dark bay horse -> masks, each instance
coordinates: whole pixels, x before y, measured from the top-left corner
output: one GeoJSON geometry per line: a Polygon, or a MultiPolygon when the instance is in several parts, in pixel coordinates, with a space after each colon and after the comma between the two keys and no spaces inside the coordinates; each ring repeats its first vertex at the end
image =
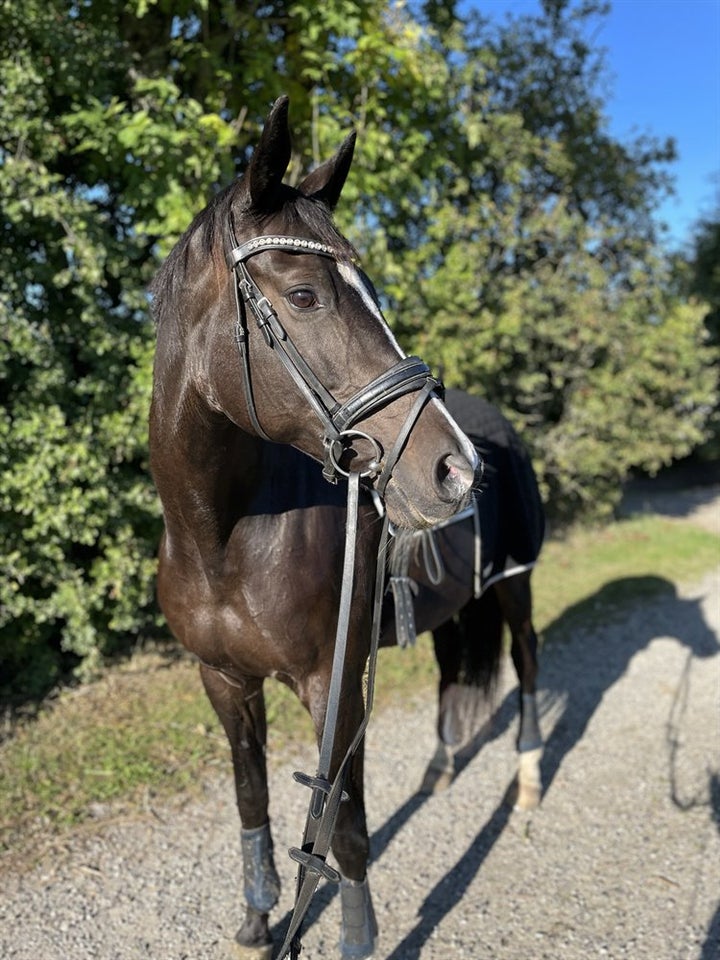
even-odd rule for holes
{"type": "MultiPolygon", "coordinates": [[[[150,425],[151,467],[164,512],[165,529],[160,549],[157,595],[172,632],[199,660],[203,684],[230,741],[241,830],[246,917],[236,937],[247,957],[271,956],[268,916],[280,893],[268,816],[263,678],[276,677],[293,689],[311,715],[320,740],[328,712],[339,602],[343,595],[347,497],[359,478],[383,500],[388,518],[399,528],[421,529],[450,518],[468,505],[478,460],[475,450],[436,395],[438,385],[422,360],[404,357],[354,264],[354,252],[331,219],[351,163],[355,135],[348,136],[336,154],[293,188],[282,183],[291,156],[286,97],[274,105],[245,175],[218,196],[198,215],[159,271],[152,288],[157,337],[150,425]]],[[[362,678],[369,652],[377,547],[383,533],[378,511],[369,494],[360,498],[341,699],[328,773],[331,782],[364,714],[362,678]]],[[[363,797],[362,748],[352,754],[331,845],[341,879],[342,955],[359,958],[372,953],[376,931],[367,881],[368,838],[363,797]]]]}
{"type": "MultiPolygon", "coordinates": [[[[482,479],[478,482],[473,512],[430,530],[398,533],[394,546],[407,552],[405,569],[412,582],[412,614],[415,632],[431,631],[439,670],[438,745],[422,786],[424,792],[438,791],[449,785],[455,774],[456,756],[477,730],[478,715],[497,673],[506,623],[511,637],[510,653],[519,681],[518,777],[515,804],[520,809],[531,809],[539,804],[541,789],[540,766],[542,746],[536,702],[537,658],[538,642],[532,620],[531,572],[539,556],[544,536],[544,512],[536,478],[528,453],[511,424],[496,407],[479,397],[449,389],[444,397],[448,409],[476,447],[482,462],[482,479]],[[425,562],[428,542],[432,541],[435,561],[425,562]]],[[[403,607],[387,599],[382,643],[388,645],[404,641],[398,623],[403,607]]]]}

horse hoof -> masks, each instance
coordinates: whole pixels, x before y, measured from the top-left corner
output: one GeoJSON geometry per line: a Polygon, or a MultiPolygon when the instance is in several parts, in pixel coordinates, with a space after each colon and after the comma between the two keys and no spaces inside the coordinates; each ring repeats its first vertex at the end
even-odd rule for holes
{"type": "Polygon", "coordinates": [[[538,787],[524,785],[518,789],[517,796],[514,806],[516,810],[526,811],[535,809],[540,805],[541,791],[538,787]]]}
{"type": "Polygon", "coordinates": [[[343,960],[364,960],[373,954],[378,930],[367,877],[362,881],[354,881],[342,878],[340,891],[341,897],[342,927],[341,931],[340,948],[343,960]]]}
{"type": "Polygon", "coordinates": [[[454,780],[454,771],[450,770],[438,770],[429,765],[425,773],[419,789],[420,794],[425,795],[439,794],[448,789],[452,784],[454,780]]]}
{"type": "Polygon", "coordinates": [[[424,795],[436,794],[445,790],[453,783],[455,776],[455,764],[453,751],[441,741],[439,741],[436,751],[427,768],[418,792],[424,795]]]}
{"type": "Polygon", "coordinates": [[[238,960],[271,960],[273,951],[273,944],[256,945],[250,946],[241,944],[234,940],[234,957],[238,960]]]}
{"type": "Polygon", "coordinates": [[[234,948],[234,955],[237,960],[271,960],[273,949],[273,944],[268,925],[268,915],[248,906],[246,912],[246,916],[243,924],[237,932],[233,942],[234,948]]]}

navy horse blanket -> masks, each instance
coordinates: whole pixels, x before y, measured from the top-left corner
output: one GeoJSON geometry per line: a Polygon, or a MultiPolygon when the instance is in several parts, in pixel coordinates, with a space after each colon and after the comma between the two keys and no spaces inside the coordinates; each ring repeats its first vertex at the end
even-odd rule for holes
{"type": "Polygon", "coordinates": [[[495,581],[531,568],[539,556],[544,536],[544,513],[534,470],[526,449],[512,425],[495,406],[481,398],[455,389],[447,389],[445,403],[450,413],[475,446],[483,462],[482,476],[476,496],[480,527],[481,558],[480,563],[481,587],[483,591],[495,581]]]}
{"type": "Polygon", "coordinates": [[[388,590],[384,612],[386,640],[405,646],[414,642],[415,633],[434,629],[472,598],[478,598],[496,581],[530,570],[538,559],[544,536],[544,513],[536,478],[529,455],[513,427],[495,406],[478,397],[450,388],[444,400],[450,413],[475,446],[482,461],[476,482],[473,505],[451,520],[427,530],[398,532],[392,544],[388,590]]]}

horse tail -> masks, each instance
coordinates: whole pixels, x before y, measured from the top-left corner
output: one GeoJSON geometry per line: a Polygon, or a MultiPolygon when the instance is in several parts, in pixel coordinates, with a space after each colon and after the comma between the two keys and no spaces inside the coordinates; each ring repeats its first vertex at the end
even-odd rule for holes
{"type": "Polygon", "coordinates": [[[438,733],[444,744],[456,746],[467,741],[476,731],[479,718],[487,701],[492,696],[499,672],[502,647],[504,619],[496,592],[493,588],[485,591],[479,599],[472,599],[453,617],[434,631],[433,638],[440,675],[439,686],[440,700],[438,720],[438,733]]]}

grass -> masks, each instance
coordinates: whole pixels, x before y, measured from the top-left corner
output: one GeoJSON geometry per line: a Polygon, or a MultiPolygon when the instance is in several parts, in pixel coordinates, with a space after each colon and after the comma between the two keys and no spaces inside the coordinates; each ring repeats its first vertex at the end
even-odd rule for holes
{"type": "Polygon", "coordinates": [[[545,545],[540,562],[533,575],[535,625],[546,640],[562,639],[561,624],[576,616],[582,617],[586,623],[620,612],[627,603],[647,599],[657,592],[674,591],[678,585],[696,579],[720,562],[720,546],[716,535],[683,521],[651,515],[643,515],[610,524],[600,529],[580,529],[572,531],[566,538],[553,540],[545,545]]]}
{"type": "MultiPolygon", "coordinates": [[[[37,844],[87,820],[153,803],[154,799],[191,795],[200,791],[203,779],[218,769],[229,771],[229,752],[223,733],[203,693],[194,662],[170,649],[141,654],[113,669],[96,683],[60,694],[31,721],[17,725],[0,745],[0,852],[17,860],[30,854],[37,844]]],[[[577,530],[562,540],[549,541],[534,575],[535,623],[545,642],[559,642],[569,636],[577,622],[586,625],[621,614],[628,603],[641,601],[702,575],[720,561],[717,537],[685,522],[645,515],[610,525],[600,530],[577,530]]],[[[435,665],[428,637],[421,637],[414,651],[381,650],[376,710],[427,695],[428,709],[434,709],[435,665]]],[[[268,682],[269,756],[312,739],[311,725],[296,699],[279,683],[268,682]]]]}

